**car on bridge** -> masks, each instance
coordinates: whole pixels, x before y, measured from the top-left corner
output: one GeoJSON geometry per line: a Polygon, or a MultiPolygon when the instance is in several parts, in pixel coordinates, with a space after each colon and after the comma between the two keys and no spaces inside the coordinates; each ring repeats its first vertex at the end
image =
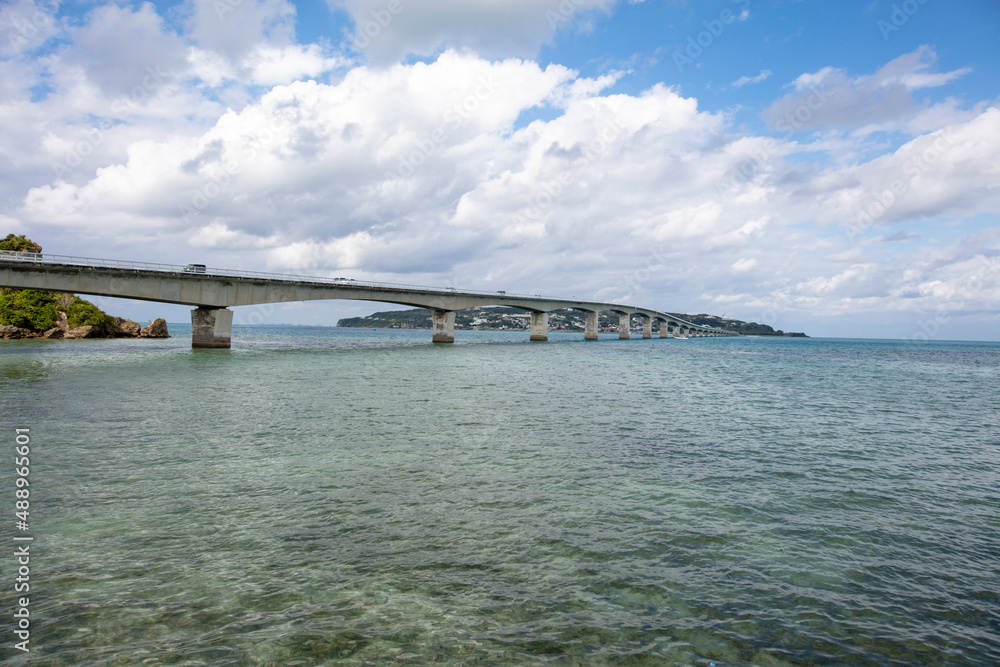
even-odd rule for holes
{"type": "Polygon", "coordinates": [[[202,274],[206,273],[206,266],[202,264],[188,264],[183,270],[184,273],[195,273],[202,274]]]}

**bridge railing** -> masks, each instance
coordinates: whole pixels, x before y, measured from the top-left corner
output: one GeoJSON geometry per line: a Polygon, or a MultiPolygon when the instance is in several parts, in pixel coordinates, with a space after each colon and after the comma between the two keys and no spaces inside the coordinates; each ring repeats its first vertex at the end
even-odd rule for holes
{"type": "Polygon", "coordinates": [[[136,262],[90,258],[86,257],[20,252],[0,250],[0,259],[34,263],[43,264],[59,264],[82,265],[105,268],[133,269],[163,271],[183,271],[183,267],[160,263],[136,262]]]}
{"type": "Polygon", "coordinates": [[[0,251],[0,259],[50,265],[64,265],[131,270],[151,271],[213,277],[227,277],[281,281],[317,283],[331,285],[352,286],[425,291],[447,294],[456,293],[496,296],[500,294],[509,298],[544,298],[562,300],[556,297],[463,289],[448,287],[443,288],[418,285],[356,280],[351,278],[337,277],[333,278],[325,277],[215,268],[192,264],[187,266],[150,262],[138,262],[63,255],[6,251],[0,251]]]}
{"type": "MultiPolygon", "coordinates": [[[[365,287],[393,290],[419,291],[443,294],[465,294],[520,299],[542,299],[558,301],[567,301],[561,297],[463,289],[448,287],[444,288],[417,285],[364,281],[340,277],[334,278],[212,268],[194,264],[185,266],[151,262],[138,262],[65,255],[23,252],[0,250],[0,260],[57,266],[64,265],[156,272],[217,277],[226,277],[294,282],[304,282],[331,285],[365,287]]],[[[724,332],[724,330],[694,324],[675,318],[685,325],[706,331],[724,332]]],[[[611,302],[603,302],[573,299],[576,303],[604,306],[611,302]]],[[[625,304],[615,304],[623,307],[634,308],[625,304]]]]}

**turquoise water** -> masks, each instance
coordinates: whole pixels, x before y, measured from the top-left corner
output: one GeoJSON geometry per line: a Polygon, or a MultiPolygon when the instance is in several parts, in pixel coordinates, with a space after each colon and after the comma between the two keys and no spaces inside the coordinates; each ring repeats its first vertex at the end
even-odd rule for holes
{"type": "MultiPolygon", "coordinates": [[[[112,341],[5,341],[0,347],[0,394],[9,454],[15,428],[31,428],[32,652],[15,652],[7,628],[2,646],[9,664],[62,665],[987,665],[1000,663],[1000,344],[809,339],[581,340],[582,334],[553,334],[549,343],[527,343],[527,333],[459,332],[454,346],[433,346],[428,331],[372,331],[313,328],[236,328],[233,350],[190,350],[189,329],[172,325],[173,339],[112,341]]],[[[3,558],[4,608],[12,609],[12,559],[3,558]]],[[[5,454],[1,487],[13,498],[13,467],[5,454]]]]}

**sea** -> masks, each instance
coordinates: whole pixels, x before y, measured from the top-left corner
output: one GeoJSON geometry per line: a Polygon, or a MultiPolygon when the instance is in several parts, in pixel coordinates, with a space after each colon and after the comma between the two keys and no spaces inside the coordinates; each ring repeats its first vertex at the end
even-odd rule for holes
{"type": "Polygon", "coordinates": [[[167,340],[2,341],[0,348],[1,495],[4,500],[0,650],[7,665],[213,665],[258,666],[339,665],[1000,665],[1000,343],[763,338],[584,340],[582,334],[553,333],[547,343],[530,343],[527,333],[457,331],[455,345],[433,345],[430,331],[235,326],[231,350],[191,350],[189,326],[173,325],[167,340]],[[15,463],[18,434],[29,442],[28,476],[15,463]],[[15,518],[16,492],[27,488],[30,514],[15,518]],[[20,566],[14,551],[27,545],[31,564],[20,566]],[[31,591],[14,592],[19,574],[31,591]]]}

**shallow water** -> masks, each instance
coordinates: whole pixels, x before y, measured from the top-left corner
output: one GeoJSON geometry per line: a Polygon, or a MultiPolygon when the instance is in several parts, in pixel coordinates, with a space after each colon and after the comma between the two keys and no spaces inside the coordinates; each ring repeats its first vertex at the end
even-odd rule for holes
{"type": "MultiPolygon", "coordinates": [[[[999,664],[1000,648],[1000,344],[805,339],[581,340],[583,334],[553,334],[549,343],[528,343],[526,333],[459,332],[454,346],[433,346],[428,331],[376,331],[317,328],[236,328],[233,350],[190,350],[189,328],[172,325],[172,340],[6,341],[0,346],[0,395],[9,450],[15,428],[31,428],[32,653],[4,650],[14,665],[337,665],[370,664],[622,665],[999,664]]],[[[3,489],[14,489],[11,465],[1,470],[3,489]]]]}

